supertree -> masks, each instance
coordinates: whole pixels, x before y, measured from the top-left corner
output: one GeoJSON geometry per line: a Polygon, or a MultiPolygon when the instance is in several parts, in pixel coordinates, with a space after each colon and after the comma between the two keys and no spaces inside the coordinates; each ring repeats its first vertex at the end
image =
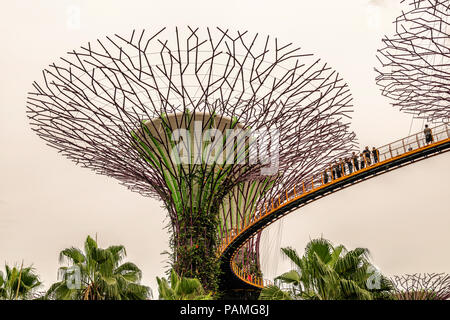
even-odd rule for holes
{"type": "Polygon", "coordinates": [[[446,300],[450,299],[450,275],[443,273],[438,274],[434,273],[429,274],[416,274],[400,276],[394,276],[391,280],[394,286],[394,298],[400,300],[446,300]]]}
{"type": "MultiPolygon", "coordinates": [[[[219,268],[217,244],[254,216],[256,209],[279,190],[289,188],[305,176],[321,171],[329,162],[349,153],[354,148],[354,133],[349,131],[349,117],[351,98],[347,84],[325,63],[289,43],[282,44],[276,39],[220,29],[187,28],[170,33],[164,28],[153,33],[132,31],[131,35],[107,37],[72,51],[43,71],[43,80],[34,83],[27,102],[32,129],[51,146],[73,161],[100,174],[115,178],[133,191],[162,201],[170,218],[171,250],[172,264],[177,272],[186,276],[199,278],[207,289],[217,290],[219,268]]],[[[258,236],[237,256],[243,263],[252,264],[258,269],[258,236]]]]}
{"type": "Polygon", "coordinates": [[[382,66],[379,70],[375,69],[378,73],[376,81],[381,88],[383,95],[392,99],[392,105],[412,114],[417,118],[422,118],[434,122],[447,122],[450,117],[450,29],[449,25],[450,7],[450,0],[414,0],[409,3],[410,10],[401,14],[395,21],[396,29],[395,35],[383,38],[384,48],[378,51],[377,57],[382,66]]]}

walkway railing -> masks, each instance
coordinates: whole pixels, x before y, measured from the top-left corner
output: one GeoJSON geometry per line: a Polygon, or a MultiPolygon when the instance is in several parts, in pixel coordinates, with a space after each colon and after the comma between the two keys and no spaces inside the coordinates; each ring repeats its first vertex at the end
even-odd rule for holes
{"type": "Polygon", "coordinates": [[[246,271],[245,269],[239,268],[235,261],[232,261],[231,266],[234,273],[243,281],[254,286],[261,287],[261,288],[267,286],[272,285],[272,281],[263,278],[255,275],[246,271]]]}
{"type": "MultiPolygon", "coordinates": [[[[442,124],[432,129],[432,141],[428,144],[423,132],[417,133],[383,146],[376,148],[379,159],[374,159],[372,152],[372,157],[363,155],[359,160],[357,168],[351,160],[351,166],[344,162],[332,164],[320,174],[316,174],[294,186],[292,190],[283,191],[269,202],[265,203],[250,221],[245,225],[239,228],[235,228],[229,232],[227,237],[223,239],[219,249],[220,256],[230,244],[244,231],[261,219],[275,212],[280,208],[324,186],[332,184],[369,169],[375,166],[379,166],[410,153],[415,153],[422,149],[426,149],[450,139],[450,129],[448,124],[442,124]]],[[[240,250],[238,249],[232,257],[231,267],[233,272],[243,281],[256,287],[262,288],[273,283],[269,280],[266,280],[261,277],[256,276],[244,269],[239,268],[234,259],[235,254],[240,250]]]]}

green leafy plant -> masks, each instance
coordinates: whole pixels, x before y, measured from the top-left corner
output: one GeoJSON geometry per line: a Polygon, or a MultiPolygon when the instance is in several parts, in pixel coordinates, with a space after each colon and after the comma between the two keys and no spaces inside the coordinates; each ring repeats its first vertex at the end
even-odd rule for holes
{"type": "Polygon", "coordinates": [[[23,268],[23,263],[20,268],[16,266],[11,267],[5,263],[5,273],[0,272],[0,299],[16,300],[21,299],[30,299],[36,291],[41,285],[39,278],[39,276],[35,273],[35,269],[31,266],[23,268]]]}
{"type": "Polygon", "coordinates": [[[392,287],[391,282],[383,275],[374,273],[375,269],[369,261],[369,251],[365,248],[358,248],[349,251],[342,245],[334,247],[327,239],[319,238],[310,241],[306,246],[304,254],[301,258],[294,249],[289,247],[281,249],[284,256],[290,259],[295,268],[279,276],[275,280],[290,287],[289,291],[278,290],[272,287],[263,289],[260,299],[277,299],[281,298],[300,299],[337,300],[367,300],[388,298],[392,287]],[[376,286],[368,285],[373,277],[377,277],[376,286]]]}
{"type": "Polygon", "coordinates": [[[282,290],[282,289],[275,285],[271,285],[269,286],[264,288],[261,292],[259,298],[261,300],[293,300],[294,298],[292,294],[290,292],[282,290]]]}
{"type": "Polygon", "coordinates": [[[68,248],[61,251],[59,257],[60,263],[67,261],[69,266],[59,267],[59,275],[60,281],[52,285],[48,290],[44,299],[69,300],[139,300],[151,298],[151,291],[149,287],[140,284],[142,273],[140,269],[134,264],[130,262],[121,263],[126,254],[124,246],[120,245],[111,246],[105,249],[99,248],[95,240],[88,236],[84,244],[84,251],[74,247],[68,248]]]}
{"type": "Polygon", "coordinates": [[[157,277],[158,288],[159,294],[159,299],[164,300],[212,300],[213,298],[212,293],[206,293],[201,283],[198,279],[194,278],[190,278],[179,276],[172,268],[170,276],[170,281],[165,278],[161,278],[157,277]]]}

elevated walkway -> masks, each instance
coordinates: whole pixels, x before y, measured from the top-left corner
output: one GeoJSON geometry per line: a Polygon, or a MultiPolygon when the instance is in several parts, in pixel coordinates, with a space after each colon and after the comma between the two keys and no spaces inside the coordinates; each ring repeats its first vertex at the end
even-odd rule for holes
{"type": "Polygon", "coordinates": [[[269,203],[265,203],[251,220],[243,227],[234,231],[232,236],[225,238],[219,248],[222,271],[222,280],[227,289],[246,292],[253,291],[257,293],[272,282],[260,277],[256,277],[245,270],[240,269],[234,262],[234,257],[242,246],[254,235],[284,216],[297,209],[330,194],[369,179],[427,158],[450,150],[450,129],[448,123],[432,128],[433,142],[427,143],[423,132],[414,134],[378,148],[378,162],[364,157],[364,168],[358,170],[352,165],[351,172],[345,163],[331,166],[327,170],[328,180],[324,172],[302,181],[291,190],[283,191],[269,203]],[[336,166],[340,166],[341,176],[334,174],[336,166]]]}

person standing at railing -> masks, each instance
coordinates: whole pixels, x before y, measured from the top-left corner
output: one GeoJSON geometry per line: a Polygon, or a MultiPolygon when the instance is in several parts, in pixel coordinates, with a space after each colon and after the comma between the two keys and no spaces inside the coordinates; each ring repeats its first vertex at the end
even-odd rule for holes
{"type": "Polygon", "coordinates": [[[424,133],[426,142],[426,144],[432,143],[433,141],[432,130],[427,126],[429,125],[425,125],[424,133]]]}
{"type": "Polygon", "coordinates": [[[343,177],[342,176],[342,159],[340,158],[338,162],[336,164],[336,174],[337,178],[343,177]]]}
{"type": "Polygon", "coordinates": [[[354,151],[352,154],[352,158],[353,164],[355,171],[358,171],[359,170],[359,166],[358,157],[354,151]]]}
{"type": "Polygon", "coordinates": [[[332,169],[332,179],[334,180],[338,178],[337,173],[338,166],[336,161],[335,161],[332,166],[331,171],[332,169]]]}
{"type": "Polygon", "coordinates": [[[363,153],[361,153],[360,156],[360,168],[363,169],[365,168],[365,162],[364,158],[365,158],[363,153]]]}
{"type": "Polygon", "coordinates": [[[368,146],[366,146],[364,151],[363,152],[364,157],[366,161],[367,166],[370,166],[371,164],[370,150],[369,150],[368,146]]]}
{"type": "Polygon", "coordinates": [[[325,169],[323,173],[323,184],[324,184],[328,183],[328,179],[329,181],[328,176],[327,169],[325,169]]]}
{"type": "Polygon", "coordinates": [[[347,157],[345,160],[345,162],[347,166],[348,170],[348,174],[351,174],[353,171],[353,167],[352,162],[350,157],[347,157]]]}
{"type": "Polygon", "coordinates": [[[379,159],[379,152],[374,146],[372,150],[372,154],[374,162],[374,163],[378,163],[379,159]]]}
{"type": "Polygon", "coordinates": [[[345,166],[344,159],[340,158],[339,159],[339,167],[341,175],[341,176],[345,176],[345,166]]]}

